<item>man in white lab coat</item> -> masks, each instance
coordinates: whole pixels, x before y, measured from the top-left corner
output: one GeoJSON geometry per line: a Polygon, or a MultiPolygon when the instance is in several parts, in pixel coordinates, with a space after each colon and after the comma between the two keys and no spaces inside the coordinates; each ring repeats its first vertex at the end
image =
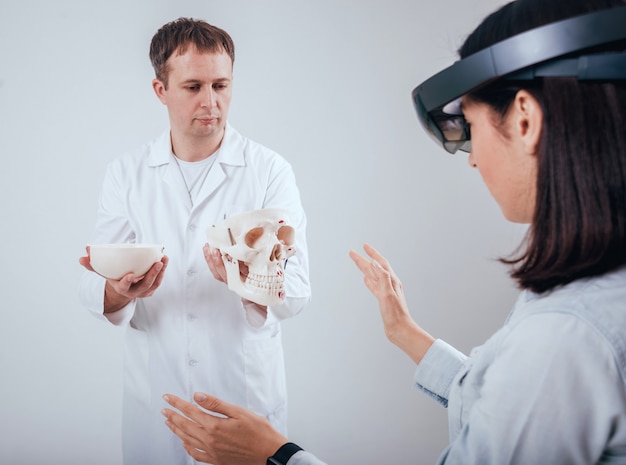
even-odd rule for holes
{"type": "Polygon", "coordinates": [[[123,455],[125,465],[173,465],[194,463],[165,424],[160,410],[166,405],[161,396],[168,391],[190,400],[194,391],[206,391],[264,415],[281,431],[286,430],[286,392],[280,321],[299,313],[310,299],[307,246],[305,234],[306,220],[292,168],[282,156],[244,137],[227,123],[233,76],[234,46],[228,33],[203,21],[181,18],[164,25],[151,40],[150,55],[156,75],[152,85],[157,97],[167,107],[171,128],[150,143],[111,162],[106,171],[95,230],[89,243],[157,243],[165,245],[166,256],[140,280],[129,274],[118,281],[104,278],[91,271],[88,256],[79,258],[86,270],[80,282],[80,299],[89,310],[110,323],[126,327],[123,411],[123,455]],[[241,212],[269,207],[287,209],[296,232],[296,255],[290,258],[285,271],[286,302],[270,309],[247,301],[227,288],[219,255],[206,245],[206,229],[217,221],[241,212]]]}

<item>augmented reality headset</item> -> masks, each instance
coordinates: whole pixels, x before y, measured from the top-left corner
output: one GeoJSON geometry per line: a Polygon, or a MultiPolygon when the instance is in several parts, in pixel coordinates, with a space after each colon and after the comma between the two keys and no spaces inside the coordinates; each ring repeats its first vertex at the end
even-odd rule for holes
{"type": "Polygon", "coordinates": [[[497,79],[518,80],[532,80],[543,77],[575,77],[579,80],[626,80],[626,51],[582,54],[586,51],[598,46],[626,40],[626,6],[586,14],[546,25],[515,35],[456,62],[451,66],[436,74],[412,90],[413,101],[420,121],[429,134],[450,153],[458,151],[471,152],[470,130],[461,110],[460,100],[463,95],[497,79]]]}

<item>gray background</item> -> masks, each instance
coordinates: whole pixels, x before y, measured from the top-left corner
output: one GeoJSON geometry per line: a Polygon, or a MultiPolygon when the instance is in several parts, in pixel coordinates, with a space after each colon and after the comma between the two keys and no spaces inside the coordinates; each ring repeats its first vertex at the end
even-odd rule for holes
{"type": "Polygon", "coordinates": [[[405,286],[412,314],[426,329],[466,352],[486,339],[502,323],[517,293],[497,257],[512,253],[524,233],[524,227],[507,223],[464,155],[448,156],[420,130],[409,95],[415,85],[453,61],[462,39],[488,13],[504,1],[441,0],[436,2],[395,0],[235,1],[25,1],[0,4],[0,140],[1,238],[0,464],[120,464],[121,331],[88,315],[78,302],[79,258],[94,224],[99,192],[107,161],[159,134],[167,125],[166,110],[153,95],[150,83],[153,75],[147,56],[149,40],[161,24],[181,16],[201,17],[229,31],[237,44],[231,123],[242,133],[282,153],[294,166],[307,215],[314,299],[304,313],[283,325],[289,390],[291,439],[333,464],[433,463],[447,441],[446,410],[412,389],[413,364],[385,339],[375,300],[363,285],[361,276],[347,255],[368,241],[389,258],[405,286]]]}

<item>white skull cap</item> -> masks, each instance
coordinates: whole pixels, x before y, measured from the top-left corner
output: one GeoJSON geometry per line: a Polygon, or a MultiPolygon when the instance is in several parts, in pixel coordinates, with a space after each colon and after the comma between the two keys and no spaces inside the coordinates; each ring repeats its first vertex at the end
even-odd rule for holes
{"type": "Polygon", "coordinates": [[[276,306],[282,304],[285,298],[284,279],[284,270],[287,259],[295,254],[295,231],[291,224],[287,210],[268,208],[237,214],[210,227],[207,231],[209,245],[220,250],[227,275],[228,287],[243,298],[264,306],[276,306]],[[240,262],[248,266],[248,275],[244,277],[240,273],[240,262]]]}

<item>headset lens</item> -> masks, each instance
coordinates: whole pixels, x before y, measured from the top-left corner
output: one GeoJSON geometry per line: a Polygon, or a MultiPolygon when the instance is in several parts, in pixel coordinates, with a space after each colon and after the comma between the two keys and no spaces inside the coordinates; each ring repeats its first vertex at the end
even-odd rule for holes
{"type": "Polygon", "coordinates": [[[446,105],[427,112],[416,88],[413,94],[415,107],[420,121],[431,137],[435,140],[448,152],[452,154],[459,150],[466,152],[471,152],[470,128],[463,115],[460,109],[460,99],[450,102],[446,105]]]}
{"type": "Polygon", "coordinates": [[[458,150],[469,152],[471,151],[471,139],[470,128],[462,114],[454,115],[445,113],[440,111],[430,113],[431,120],[437,128],[441,137],[440,141],[445,149],[450,153],[454,153],[458,150]]]}

